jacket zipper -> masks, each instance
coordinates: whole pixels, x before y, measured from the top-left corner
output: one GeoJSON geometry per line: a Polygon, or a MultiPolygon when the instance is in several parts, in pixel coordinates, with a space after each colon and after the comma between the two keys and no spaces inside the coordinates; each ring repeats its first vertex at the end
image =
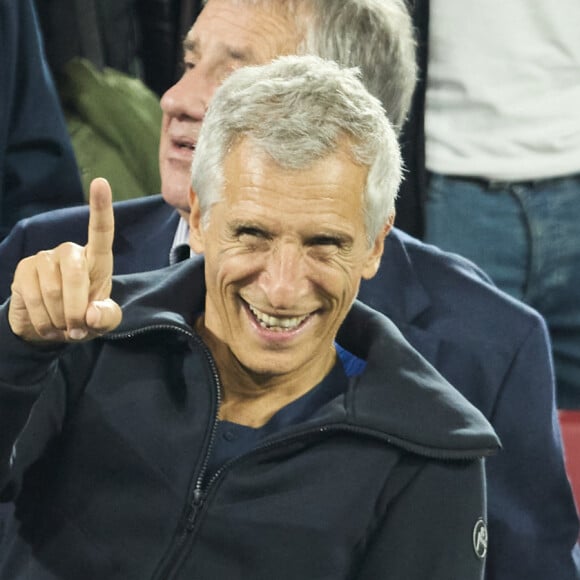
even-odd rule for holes
{"type": "Polygon", "coordinates": [[[194,486],[191,500],[188,500],[188,511],[183,528],[161,561],[160,565],[152,577],[162,579],[168,578],[178,570],[181,558],[181,552],[188,537],[195,527],[197,516],[204,502],[205,496],[203,488],[203,484],[207,471],[210,459],[214,449],[218,422],[218,414],[221,403],[221,383],[215,362],[211,353],[201,338],[194,332],[180,326],[168,324],[152,325],[121,333],[114,333],[107,335],[106,339],[120,340],[161,330],[176,331],[194,340],[202,350],[210,367],[215,387],[215,402],[214,415],[208,444],[200,470],[194,486]]]}
{"type": "Polygon", "coordinates": [[[182,535],[183,539],[193,531],[199,511],[203,505],[204,497],[203,482],[206,476],[209,462],[214,450],[218,423],[218,415],[221,404],[222,396],[222,389],[218,371],[215,362],[211,353],[201,338],[195,335],[194,338],[203,351],[210,366],[214,381],[216,398],[214,413],[209,442],[199,474],[194,487],[192,501],[190,505],[190,510],[185,529],[182,535]]]}

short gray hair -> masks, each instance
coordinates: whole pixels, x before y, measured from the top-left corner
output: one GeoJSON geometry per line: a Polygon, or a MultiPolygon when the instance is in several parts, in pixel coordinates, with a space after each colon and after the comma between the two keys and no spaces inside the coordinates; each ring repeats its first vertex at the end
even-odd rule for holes
{"type": "Polygon", "coordinates": [[[396,135],[379,101],[366,90],[356,69],[341,69],[336,63],[313,56],[283,56],[266,65],[244,67],[232,73],[215,93],[203,122],[192,166],[192,187],[198,196],[204,225],[208,223],[210,206],[221,200],[224,185],[223,162],[230,148],[242,138],[250,138],[253,144],[268,154],[276,163],[285,168],[302,169],[338,150],[346,138],[353,160],[369,168],[364,195],[365,224],[368,243],[372,244],[384,226],[394,215],[394,204],[402,173],[400,153],[396,135]]]}

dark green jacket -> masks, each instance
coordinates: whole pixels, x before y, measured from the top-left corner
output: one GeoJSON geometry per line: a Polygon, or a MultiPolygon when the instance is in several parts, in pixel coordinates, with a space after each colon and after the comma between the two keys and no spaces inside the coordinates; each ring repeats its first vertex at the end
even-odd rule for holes
{"type": "Polygon", "coordinates": [[[58,87],[82,180],[84,192],[88,198],[89,184],[96,177],[106,177],[111,185],[115,200],[124,200],[148,195],[161,189],[158,158],[159,140],[162,116],[158,97],[138,79],[111,68],[99,70],[86,59],[72,59],[63,69],[58,78],[58,87]]]}

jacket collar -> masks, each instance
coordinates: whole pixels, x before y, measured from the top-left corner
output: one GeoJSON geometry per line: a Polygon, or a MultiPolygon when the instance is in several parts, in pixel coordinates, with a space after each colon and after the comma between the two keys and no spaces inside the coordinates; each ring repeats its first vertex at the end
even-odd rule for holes
{"type": "Polygon", "coordinates": [[[492,428],[481,412],[473,406],[435,370],[424,357],[409,344],[394,324],[382,314],[357,301],[354,305],[342,326],[337,339],[342,346],[367,361],[366,369],[359,379],[352,421],[368,427],[376,426],[389,435],[390,442],[397,442],[403,447],[428,456],[442,456],[453,458],[490,454],[497,450],[499,443],[492,428]]]}

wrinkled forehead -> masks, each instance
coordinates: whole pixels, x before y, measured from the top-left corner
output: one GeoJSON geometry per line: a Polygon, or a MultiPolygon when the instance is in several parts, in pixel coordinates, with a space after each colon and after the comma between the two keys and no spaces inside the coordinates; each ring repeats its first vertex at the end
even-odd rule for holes
{"type": "Polygon", "coordinates": [[[306,161],[298,167],[285,163],[286,159],[271,155],[271,151],[265,148],[250,136],[243,136],[232,143],[227,152],[223,162],[224,178],[224,190],[240,198],[248,196],[254,198],[258,206],[262,200],[272,204],[271,212],[275,211],[280,202],[272,202],[273,198],[280,198],[285,202],[294,199],[307,205],[311,200],[321,206],[327,203],[330,207],[348,203],[350,210],[362,209],[369,167],[358,162],[354,159],[345,139],[341,140],[337,147],[321,155],[306,161]]]}
{"type": "Polygon", "coordinates": [[[278,56],[295,53],[303,38],[301,19],[297,17],[297,12],[292,8],[294,1],[287,2],[280,0],[208,0],[205,6],[184,40],[184,50],[199,53],[210,50],[215,47],[232,54],[235,59],[250,64],[263,64],[278,56]]]}

